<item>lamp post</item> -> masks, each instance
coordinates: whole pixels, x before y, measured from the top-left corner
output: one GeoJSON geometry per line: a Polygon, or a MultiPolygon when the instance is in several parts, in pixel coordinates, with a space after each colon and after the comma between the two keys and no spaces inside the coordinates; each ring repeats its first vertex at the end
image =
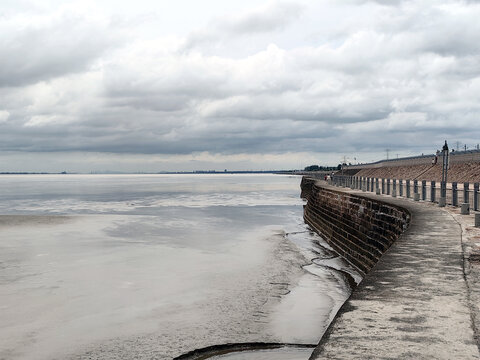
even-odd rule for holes
{"type": "Polygon", "coordinates": [[[442,171],[442,181],[447,182],[448,170],[448,164],[449,150],[446,139],[445,142],[445,143],[442,149],[443,158],[442,171]]]}
{"type": "Polygon", "coordinates": [[[449,155],[449,150],[448,145],[446,140],[445,139],[445,143],[442,149],[442,175],[441,188],[441,192],[439,200],[439,206],[443,208],[446,204],[446,188],[448,177],[449,155]]]}

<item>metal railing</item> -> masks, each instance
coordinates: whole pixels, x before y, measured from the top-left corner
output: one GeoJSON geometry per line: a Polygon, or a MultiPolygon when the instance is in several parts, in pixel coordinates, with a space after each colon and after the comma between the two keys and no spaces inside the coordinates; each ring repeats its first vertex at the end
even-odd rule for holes
{"type": "Polygon", "coordinates": [[[470,183],[466,182],[460,185],[456,182],[448,183],[422,180],[422,181],[406,179],[394,179],[376,178],[356,176],[335,175],[330,178],[329,183],[335,186],[340,186],[374,193],[407,198],[414,198],[416,193],[420,199],[425,202],[439,203],[440,198],[445,198],[445,204],[453,206],[459,206],[459,198],[461,203],[468,203],[470,208],[475,211],[479,211],[479,201],[480,183],[474,183],[472,188],[470,183]]]}

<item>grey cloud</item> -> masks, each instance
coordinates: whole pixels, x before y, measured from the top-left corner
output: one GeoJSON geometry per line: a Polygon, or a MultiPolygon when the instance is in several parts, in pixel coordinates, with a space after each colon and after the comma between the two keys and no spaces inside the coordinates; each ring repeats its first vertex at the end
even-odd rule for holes
{"type": "Polygon", "coordinates": [[[385,6],[397,6],[402,3],[407,2],[412,0],[350,0],[350,2],[357,4],[373,3],[385,6]]]}
{"type": "MultiPolygon", "coordinates": [[[[162,43],[148,43],[145,48],[133,43],[106,55],[102,50],[103,44],[113,44],[108,36],[91,41],[92,28],[67,32],[64,39],[55,31],[16,34],[8,39],[22,38],[19,49],[9,48],[21,67],[0,71],[16,88],[0,88],[0,112],[9,114],[0,124],[0,150],[32,152],[104,152],[122,154],[189,154],[202,151],[221,154],[303,152],[314,151],[381,151],[385,148],[431,149],[446,137],[456,137],[465,142],[480,137],[476,124],[480,115],[480,59],[476,38],[479,10],[470,9],[455,16],[445,11],[433,11],[418,3],[413,10],[393,9],[381,6],[381,13],[386,17],[376,19],[366,28],[350,27],[343,43],[334,45],[327,43],[301,48],[285,49],[272,45],[242,58],[205,54],[201,50],[181,52],[161,48],[162,43]],[[48,34],[51,38],[50,50],[60,43],[66,47],[65,58],[34,44],[31,37],[45,38],[48,34]],[[99,56],[102,64],[93,72],[81,72],[99,56]],[[79,50],[69,44],[73,34],[78,34],[79,50]],[[37,55],[38,62],[19,58],[31,52],[37,55]],[[30,83],[49,78],[48,85],[30,83]],[[77,70],[77,76],[65,75],[77,70]]],[[[215,23],[232,36],[280,29],[298,16],[285,5],[283,10],[272,14],[262,23],[260,14],[241,18],[235,22],[215,23]]]]}
{"type": "Polygon", "coordinates": [[[235,19],[223,20],[219,20],[218,29],[221,31],[226,31],[232,34],[246,34],[266,32],[270,32],[276,30],[283,29],[291,23],[299,18],[303,11],[303,7],[297,3],[280,2],[275,4],[274,4],[261,11],[252,12],[235,19]]]}
{"type": "Polygon", "coordinates": [[[91,64],[114,45],[118,45],[119,39],[113,32],[109,32],[108,26],[90,21],[85,18],[64,14],[47,23],[24,25],[16,24],[15,19],[10,21],[0,19],[0,26],[3,33],[0,39],[0,87],[25,85],[41,81],[46,81],[66,74],[85,71],[91,64]]]}
{"type": "Polygon", "coordinates": [[[284,29],[289,25],[300,17],[303,12],[303,6],[297,3],[277,1],[269,4],[266,8],[231,17],[219,18],[212,21],[208,27],[194,31],[188,37],[185,42],[184,49],[188,50],[204,44],[226,41],[230,38],[240,36],[267,33],[284,29]]]}

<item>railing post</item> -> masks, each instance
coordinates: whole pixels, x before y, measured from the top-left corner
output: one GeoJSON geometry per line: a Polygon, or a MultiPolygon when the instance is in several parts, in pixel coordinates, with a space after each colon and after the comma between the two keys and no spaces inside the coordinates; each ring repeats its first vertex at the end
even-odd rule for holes
{"type": "Polygon", "coordinates": [[[383,177],[381,182],[382,184],[382,189],[381,193],[384,194],[385,194],[385,180],[383,177]]]}
{"type": "Polygon", "coordinates": [[[469,182],[465,182],[464,185],[464,203],[470,203],[469,198],[469,182]]]}
{"type": "Polygon", "coordinates": [[[396,184],[397,180],[395,179],[393,179],[392,197],[396,197],[397,195],[397,188],[396,184]]]}
{"type": "Polygon", "coordinates": [[[480,184],[478,183],[474,183],[474,211],[478,211],[478,195],[480,184]]]}
{"type": "Polygon", "coordinates": [[[436,192],[436,183],[435,181],[431,181],[431,191],[430,198],[431,202],[435,202],[436,192]]]}
{"type": "Polygon", "coordinates": [[[367,177],[367,182],[366,191],[369,192],[370,190],[370,178],[367,177]]]}
{"type": "Polygon", "coordinates": [[[411,187],[410,180],[406,180],[406,197],[409,198],[410,198],[411,194],[411,187]]]}
{"type": "Polygon", "coordinates": [[[401,179],[399,179],[399,196],[402,197],[403,197],[403,180],[401,179]]]}
{"type": "Polygon", "coordinates": [[[418,192],[418,180],[414,180],[414,194],[417,194],[418,192]]]}
{"type": "Polygon", "coordinates": [[[422,200],[425,201],[426,199],[426,192],[427,194],[426,187],[426,180],[422,180],[422,200]]]}
{"type": "Polygon", "coordinates": [[[387,178],[387,195],[390,195],[390,179],[387,178]]]}
{"type": "Polygon", "coordinates": [[[452,182],[452,206],[458,206],[458,193],[457,182],[452,182]]]}
{"type": "Polygon", "coordinates": [[[440,197],[438,203],[439,203],[439,207],[445,207],[446,205],[446,183],[445,181],[441,181],[440,190],[440,197]]]}

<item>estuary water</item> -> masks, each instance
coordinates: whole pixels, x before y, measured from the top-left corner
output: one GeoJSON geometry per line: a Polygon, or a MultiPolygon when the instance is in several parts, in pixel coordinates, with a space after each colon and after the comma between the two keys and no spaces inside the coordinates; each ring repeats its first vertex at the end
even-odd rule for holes
{"type": "MultiPolygon", "coordinates": [[[[303,220],[303,202],[300,198],[300,177],[279,175],[3,175],[0,180],[0,359],[171,359],[193,350],[228,343],[262,342],[316,344],[338,309],[350,294],[349,277],[359,281],[359,275],[332,251],[322,239],[308,229],[303,220]]],[[[309,358],[304,348],[298,358],[309,358]]]]}

